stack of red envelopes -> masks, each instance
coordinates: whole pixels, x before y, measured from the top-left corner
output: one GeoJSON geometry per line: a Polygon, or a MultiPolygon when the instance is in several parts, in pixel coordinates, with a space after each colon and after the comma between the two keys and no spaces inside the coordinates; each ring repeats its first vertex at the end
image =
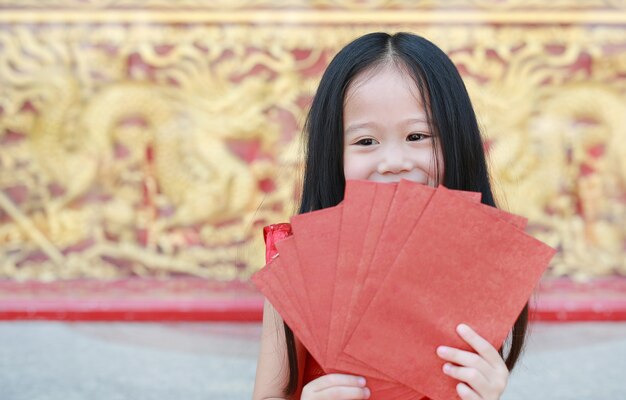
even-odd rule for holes
{"type": "Polygon", "coordinates": [[[291,220],[293,235],[275,243],[279,254],[251,278],[326,373],[342,372],[366,377],[374,399],[419,399],[425,396],[435,400],[456,398],[455,386],[458,382],[442,373],[443,360],[436,355],[436,347],[443,345],[472,350],[455,332],[458,323],[468,324],[495,347],[500,347],[555,252],[552,248],[524,233],[526,219],[480,203],[480,194],[430,187],[403,180],[395,185],[365,181],[348,181],[343,202],[337,206],[295,216],[291,220]]]}

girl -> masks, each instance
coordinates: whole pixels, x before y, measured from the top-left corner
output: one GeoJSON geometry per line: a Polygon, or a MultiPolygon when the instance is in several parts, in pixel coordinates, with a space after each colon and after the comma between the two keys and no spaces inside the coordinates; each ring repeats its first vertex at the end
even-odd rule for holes
{"type": "MultiPolygon", "coordinates": [[[[391,182],[407,179],[430,186],[441,184],[452,189],[482,192],[482,203],[495,206],[486,164],[480,132],[468,94],[457,70],[449,58],[436,46],[422,37],[407,33],[370,33],[349,44],[336,55],[323,75],[306,121],[307,146],[302,198],[299,212],[303,213],[337,205],[342,200],[346,179],[362,179],[391,182]]],[[[345,374],[324,374],[316,363],[271,305],[265,301],[262,339],[253,399],[368,399],[370,392],[364,378],[345,374]]],[[[470,352],[448,347],[443,343],[436,351],[442,361],[442,372],[458,380],[457,392],[460,399],[499,399],[504,390],[509,374],[521,352],[526,330],[528,310],[527,304],[512,329],[507,357],[503,360],[503,349],[497,350],[468,326],[460,324],[456,331],[475,351],[470,352]]]]}

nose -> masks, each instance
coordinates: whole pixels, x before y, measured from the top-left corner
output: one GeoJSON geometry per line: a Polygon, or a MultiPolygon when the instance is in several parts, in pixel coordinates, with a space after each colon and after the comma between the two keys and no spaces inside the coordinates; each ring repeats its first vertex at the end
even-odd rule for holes
{"type": "Polygon", "coordinates": [[[401,149],[396,147],[388,149],[378,165],[377,172],[382,175],[387,174],[397,174],[409,171],[413,169],[413,163],[405,155],[401,149]]]}

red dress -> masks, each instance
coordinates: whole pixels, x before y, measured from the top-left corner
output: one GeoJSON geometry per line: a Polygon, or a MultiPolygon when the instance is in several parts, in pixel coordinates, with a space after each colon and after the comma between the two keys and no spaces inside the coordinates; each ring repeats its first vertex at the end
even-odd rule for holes
{"type": "MultiPolygon", "coordinates": [[[[263,233],[266,246],[266,263],[278,255],[275,243],[291,235],[292,234],[291,225],[287,223],[281,223],[264,227],[263,233]]],[[[307,351],[304,366],[302,385],[297,389],[297,398],[299,398],[300,392],[303,386],[309,382],[325,374],[321,367],[311,355],[307,351]]]]}

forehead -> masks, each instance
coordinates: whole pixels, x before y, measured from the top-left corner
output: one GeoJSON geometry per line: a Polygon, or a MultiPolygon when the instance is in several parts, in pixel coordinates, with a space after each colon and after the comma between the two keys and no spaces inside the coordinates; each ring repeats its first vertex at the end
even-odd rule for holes
{"type": "Polygon", "coordinates": [[[370,69],[358,75],[348,87],[344,101],[344,118],[349,119],[356,117],[367,117],[376,119],[398,117],[425,117],[425,110],[423,106],[422,97],[417,85],[412,77],[407,71],[392,64],[370,69]]]}

